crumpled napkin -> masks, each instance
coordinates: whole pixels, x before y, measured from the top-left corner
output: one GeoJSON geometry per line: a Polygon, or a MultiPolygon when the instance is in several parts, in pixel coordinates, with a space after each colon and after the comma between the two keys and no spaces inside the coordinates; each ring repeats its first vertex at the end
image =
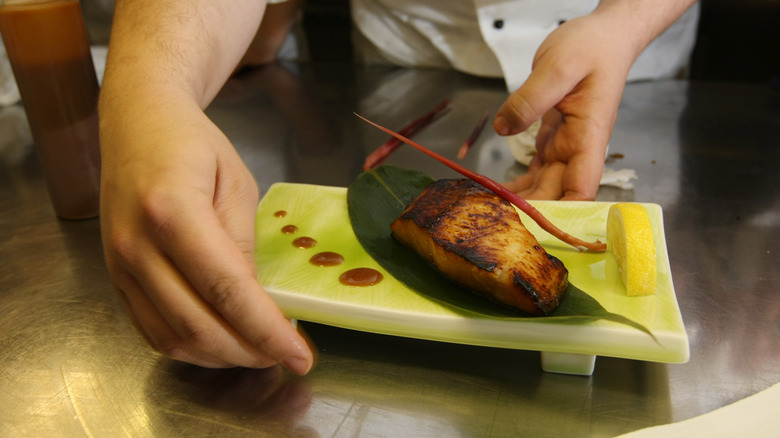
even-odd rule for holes
{"type": "Polygon", "coordinates": [[[753,437],[777,437],[780,430],[780,418],[777,414],[780,406],[780,382],[758,393],[736,402],[708,413],[679,422],[642,429],[620,436],[620,438],[653,438],[658,437],[669,438],[706,437],[710,438],[753,437]]]}
{"type": "MultiPolygon", "coordinates": [[[[529,128],[522,132],[513,136],[509,136],[505,138],[513,157],[520,163],[528,166],[536,151],[535,143],[538,132],[541,125],[541,121],[535,121],[529,128]]],[[[624,169],[613,169],[605,166],[600,185],[617,187],[621,189],[629,190],[634,188],[632,181],[638,178],[634,169],[622,168],[624,169]]]]}

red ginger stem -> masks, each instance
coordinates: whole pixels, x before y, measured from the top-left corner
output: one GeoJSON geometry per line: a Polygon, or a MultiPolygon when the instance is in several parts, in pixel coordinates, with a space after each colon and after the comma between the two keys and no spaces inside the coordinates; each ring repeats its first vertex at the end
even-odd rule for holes
{"type": "Polygon", "coordinates": [[[562,241],[581,251],[588,249],[595,252],[604,252],[607,245],[599,241],[593,242],[587,242],[573,236],[559,229],[523,198],[487,177],[472,171],[452,161],[393,131],[356,114],[359,118],[403,142],[413,147],[463,175],[482,185],[516,206],[538,224],[541,228],[562,241]]]}
{"type": "MultiPolygon", "coordinates": [[[[411,122],[400,130],[401,136],[410,137],[430,124],[439,118],[445,110],[449,108],[451,101],[450,99],[445,99],[428,112],[411,122]]],[[[393,151],[399,147],[402,143],[399,139],[392,137],[380,146],[366,158],[363,167],[364,171],[374,168],[381,164],[393,151]]]]}
{"type": "MultiPolygon", "coordinates": [[[[474,144],[480,135],[485,126],[487,121],[490,114],[490,110],[486,110],[476,126],[468,138],[461,146],[458,151],[457,158],[461,159],[465,158],[472,145],[474,144]]],[[[400,133],[403,135],[403,132],[400,133]]]]}

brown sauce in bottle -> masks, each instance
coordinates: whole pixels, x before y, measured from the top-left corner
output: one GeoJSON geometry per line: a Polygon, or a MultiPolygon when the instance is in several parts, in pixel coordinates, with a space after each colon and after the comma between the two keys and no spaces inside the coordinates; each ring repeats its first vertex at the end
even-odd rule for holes
{"type": "Polygon", "coordinates": [[[344,262],[343,256],[337,253],[333,252],[322,252],[317,254],[316,254],[310,259],[310,263],[318,266],[327,267],[339,265],[344,262]]]}
{"type": "Polygon", "coordinates": [[[286,225],[281,229],[282,233],[287,234],[293,234],[297,232],[298,231],[298,227],[294,225],[286,225]]]}
{"type": "Polygon", "coordinates": [[[0,27],[8,56],[11,63],[36,146],[36,150],[53,206],[58,216],[68,219],[80,219],[98,216],[100,168],[97,109],[99,87],[89,47],[89,43],[78,0],[6,5],[0,7],[0,27]]]}
{"type": "Polygon", "coordinates": [[[317,242],[316,240],[312,238],[307,236],[296,238],[293,242],[293,246],[302,249],[308,249],[316,246],[317,242]]]}
{"type": "Polygon", "coordinates": [[[364,268],[357,268],[346,271],[341,275],[339,279],[342,284],[349,286],[365,287],[375,285],[383,280],[383,275],[374,269],[362,267],[364,268]]]}

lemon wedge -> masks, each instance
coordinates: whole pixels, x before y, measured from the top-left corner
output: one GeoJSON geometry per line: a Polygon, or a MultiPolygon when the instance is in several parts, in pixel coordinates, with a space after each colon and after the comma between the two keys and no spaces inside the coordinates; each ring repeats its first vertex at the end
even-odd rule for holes
{"type": "Polygon", "coordinates": [[[656,256],[652,225],[647,211],[642,205],[634,203],[619,203],[610,207],[607,220],[607,241],[616,260],[620,277],[624,284],[628,296],[642,296],[654,294],[656,289],[656,256]]]}

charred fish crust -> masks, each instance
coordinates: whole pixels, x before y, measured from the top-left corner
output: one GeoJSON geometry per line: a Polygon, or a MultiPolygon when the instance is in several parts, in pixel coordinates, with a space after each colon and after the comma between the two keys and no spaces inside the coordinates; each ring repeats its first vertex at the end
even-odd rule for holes
{"type": "Polygon", "coordinates": [[[558,307],[565,294],[566,288],[565,286],[559,293],[551,294],[540,294],[532,281],[528,281],[521,275],[523,274],[516,273],[514,277],[514,283],[521,288],[522,288],[533,303],[535,309],[538,309],[539,312],[535,314],[549,315],[558,307]]]}
{"type": "MultiPolygon", "coordinates": [[[[544,253],[550,261],[557,269],[562,269],[566,275],[568,272],[564,265],[562,261],[556,257],[548,253],[544,253]]],[[[537,248],[540,249],[542,248],[537,248]]]]}
{"type": "Polygon", "coordinates": [[[568,285],[568,272],[561,261],[548,254],[523,224],[514,206],[480,185],[470,180],[440,180],[430,184],[391,225],[392,234],[399,242],[412,249],[427,262],[452,281],[492,300],[531,315],[540,316],[550,314],[559,304],[568,285]]]}
{"type": "Polygon", "coordinates": [[[526,293],[533,303],[537,305],[541,302],[541,298],[534,287],[534,285],[529,282],[519,273],[515,273],[513,280],[514,284],[520,287],[526,293]]]}
{"type": "Polygon", "coordinates": [[[460,193],[450,191],[448,192],[443,189],[447,188],[434,183],[425,188],[420,196],[415,202],[417,207],[411,210],[408,205],[407,207],[399,218],[413,220],[417,226],[427,228],[432,226],[442,218],[453,204],[457,202],[461,195],[460,193]]]}
{"type": "Polygon", "coordinates": [[[462,258],[466,261],[473,264],[478,268],[486,271],[491,272],[499,265],[495,252],[474,246],[464,245],[465,242],[452,242],[440,240],[434,238],[435,242],[440,245],[446,250],[462,258]]]}

